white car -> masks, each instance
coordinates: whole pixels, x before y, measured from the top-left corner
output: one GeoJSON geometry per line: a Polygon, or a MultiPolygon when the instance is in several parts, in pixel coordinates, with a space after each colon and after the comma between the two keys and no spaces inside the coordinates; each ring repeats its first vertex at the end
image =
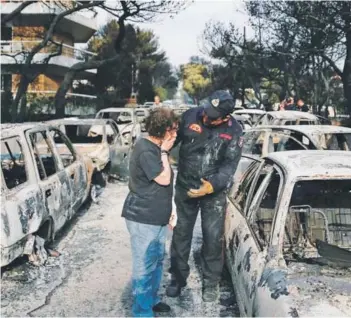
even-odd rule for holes
{"type": "Polygon", "coordinates": [[[120,133],[124,139],[124,144],[127,145],[134,144],[136,140],[141,134],[141,125],[137,117],[136,111],[140,109],[128,108],[107,108],[99,111],[96,115],[96,119],[113,119],[117,124],[120,133]]]}

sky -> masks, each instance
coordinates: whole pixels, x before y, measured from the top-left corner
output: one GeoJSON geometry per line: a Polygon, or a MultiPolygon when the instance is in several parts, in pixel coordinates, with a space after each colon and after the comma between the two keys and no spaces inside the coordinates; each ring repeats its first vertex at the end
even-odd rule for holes
{"type": "MultiPolygon", "coordinates": [[[[220,21],[224,23],[234,22],[237,27],[242,28],[247,25],[247,34],[249,38],[253,31],[249,28],[248,21],[248,16],[244,11],[244,4],[242,0],[196,0],[188,7],[179,13],[173,19],[166,16],[159,22],[138,24],[140,27],[150,29],[158,36],[161,49],[165,51],[171,64],[177,66],[188,62],[190,57],[194,55],[198,55],[203,56],[200,51],[201,47],[201,37],[207,22],[211,21],[220,21]]],[[[99,13],[98,18],[98,26],[105,25],[109,18],[106,13],[99,13]]]]}

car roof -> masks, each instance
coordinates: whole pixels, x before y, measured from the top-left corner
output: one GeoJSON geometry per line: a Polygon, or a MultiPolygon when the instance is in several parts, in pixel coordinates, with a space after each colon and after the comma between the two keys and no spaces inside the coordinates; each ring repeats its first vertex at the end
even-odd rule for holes
{"type": "Polygon", "coordinates": [[[239,110],[235,110],[234,113],[237,114],[246,114],[244,113],[251,114],[262,114],[266,113],[266,111],[258,109],[241,109],[239,110]]]}
{"type": "Polygon", "coordinates": [[[109,108],[102,109],[97,113],[104,112],[116,112],[127,111],[132,113],[134,112],[134,108],[125,108],[127,107],[121,108],[115,107],[111,107],[109,108]]]}
{"type": "Polygon", "coordinates": [[[10,123],[0,124],[1,135],[1,139],[7,138],[9,137],[18,135],[23,132],[30,129],[35,128],[39,128],[40,126],[47,127],[44,122],[27,122],[25,123],[10,123]]]}
{"type": "Polygon", "coordinates": [[[331,179],[336,177],[339,178],[351,179],[351,152],[347,151],[327,150],[300,150],[296,151],[290,151],[270,153],[263,158],[272,160],[284,169],[287,173],[289,177],[294,179],[299,178],[305,178],[316,177],[316,179],[331,179]]]}
{"type": "Polygon", "coordinates": [[[110,119],[71,119],[67,118],[69,119],[62,119],[52,120],[45,122],[49,125],[104,125],[108,123],[109,122],[114,121],[110,119]]]}
{"type": "Polygon", "coordinates": [[[307,135],[312,134],[323,134],[344,133],[351,133],[351,128],[346,127],[342,126],[328,125],[280,125],[282,126],[276,125],[265,125],[261,126],[257,126],[252,128],[252,130],[263,130],[267,129],[280,130],[290,130],[299,132],[303,133],[307,135]]]}
{"type": "MultiPolygon", "coordinates": [[[[232,113],[232,117],[237,120],[244,121],[251,121],[246,117],[241,115],[233,114],[232,113]]],[[[266,126],[261,126],[264,127],[266,126]]]]}
{"type": "Polygon", "coordinates": [[[305,112],[297,111],[285,110],[283,111],[272,111],[266,112],[267,116],[269,114],[275,118],[282,119],[303,119],[303,118],[311,120],[318,120],[318,119],[315,115],[305,112]]]}

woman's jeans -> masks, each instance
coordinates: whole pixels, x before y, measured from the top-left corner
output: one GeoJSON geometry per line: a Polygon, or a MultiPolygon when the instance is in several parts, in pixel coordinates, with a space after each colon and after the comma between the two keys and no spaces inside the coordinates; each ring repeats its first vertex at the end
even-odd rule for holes
{"type": "Polygon", "coordinates": [[[153,306],[160,302],[160,298],[157,295],[162,278],[166,236],[167,230],[167,226],[158,226],[134,222],[126,219],[126,224],[131,237],[131,243],[133,264],[132,283],[132,288],[134,299],[132,311],[134,317],[153,317],[154,315],[152,309],[153,306]]]}

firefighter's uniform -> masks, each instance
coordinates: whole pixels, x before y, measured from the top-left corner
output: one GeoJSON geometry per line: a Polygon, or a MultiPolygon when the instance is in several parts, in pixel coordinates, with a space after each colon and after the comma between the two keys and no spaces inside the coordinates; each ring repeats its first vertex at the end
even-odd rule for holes
{"type": "MultiPolygon", "coordinates": [[[[200,208],[203,238],[203,245],[201,255],[201,262],[204,281],[204,287],[218,285],[223,265],[223,248],[224,224],[226,208],[226,191],[231,184],[236,169],[240,159],[243,140],[241,126],[233,117],[218,126],[209,126],[203,122],[204,113],[213,119],[217,116],[222,117],[232,112],[234,108],[234,102],[229,94],[224,91],[216,91],[209,100],[209,104],[204,107],[190,109],[183,114],[178,133],[176,144],[181,142],[179,154],[178,170],[175,199],[177,210],[178,221],[173,233],[171,249],[171,269],[173,284],[175,279],[179,287],[184,287],[189,273],[189,267],[188,262],[194,225],[200,208]]],[[[167,294],[172,297],[179,295],[168,289],[167,294]]]]}

